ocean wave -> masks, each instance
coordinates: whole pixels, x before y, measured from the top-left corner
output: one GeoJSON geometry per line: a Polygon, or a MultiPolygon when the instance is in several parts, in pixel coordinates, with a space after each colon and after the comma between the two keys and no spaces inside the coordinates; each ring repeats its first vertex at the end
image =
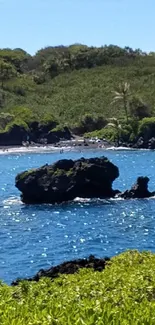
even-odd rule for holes
{"type": "Polygon", "coordinates": [[[123,151],[150,151],[151,149],[136,148],[131,148],[120,146],[121,147],[116,147],[112,146],[114,147],[108,147],[103,149],[108,150],[123,151]]]}
{"type": "Polygon", "coordinates": [[[18,147],[6,148],[0,149],[0,155],[16,154],[34,153],[44,153],[60,151],[60,150],[69,151],[73,148],[69,147],[63,147],[45,146],[31,146],[29,147],[18,147]]]}
{"type": "Polygon", "coordinates": [[[23,204],[19,197],[12,196],[8,198],[4,200],[3,199],[3,204],[6,205],[12,205],[23,204]]]}
{"type": "Polygon", "coordinates": [[[119,197],[111,198],[106,198],[108,199],[102,198],[104,199],[100,198],[86,198],[76,197],[73,201],[73,202],[80,203],[105,203],[107,204],[116,201],[124,201],[124,199],[119,197]]]}

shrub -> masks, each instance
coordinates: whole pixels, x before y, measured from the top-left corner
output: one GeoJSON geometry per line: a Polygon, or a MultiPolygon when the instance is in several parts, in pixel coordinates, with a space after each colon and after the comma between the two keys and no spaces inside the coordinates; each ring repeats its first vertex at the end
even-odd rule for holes
{"type": "Polygon", "coordinates": [[[33,75],[33,79],[36,84],[40,85],[44,83],[45,83],[46,79],[46,77],[44,73],[39,73],[41,74],[37,74],[33,75]]]}
{"type": "Polygon", "coordinates": [[[25,129],[26,131],[30,131],[29,130],[28,124],[24,121],[20,119],[16,119],[12,122],[8,123],[5,129],[5,132],[8,132],[16,126],[18,126],[25,129]]]}
{"type": "Polygon", "coordinates": [[[0,325],[37,325],[53,325],[57,324],[62,325],[67,324],[74,325],[115,325],[113,324],[122,325],[154,325],[155,321],[154,308],[155,284],[155,255],[148,252],[128,251],[113,258],[102,272],[95,272],[91,269],[82,269],[78,274],[63,275],[53,281],[48,278],[43,278],[38,282],[31,282],[23,281],[16,287],[9,287],[1,282],[0,289],[1,302],[0,307],[0,325]]]}
{"type": "Polygon", "coordinates": [[[13,88],[13,92],[18,96],[18,95],[21,96],[25,96],[26,94],[26,93],[25,89],[21,86],[16,86],[13,88]]]}
{"type": "Polygon", "coordinates": [[[96,138],[96,137],[100,139],[106,139],[110,141],[115,141],[116,139],[116,130],[114,128],[110,128],[110,127],[108,128],[104,128],[100,130],[98,130],[91,132],[86,133],[83,135],[87,138],[96,138]]]}
{"type": "Polygon", "coordinates": [[[39,122],[41,123],[39,124],[45,125],[49,125],[47,124],[52,125],[53,123],[53,127],[56,127],[57,123],[56,119],[55,119],[54,115],[53,115],[49,113],[43,113],[45,114],[41,117],[39,122]]]}
{"type": "Polygon", "coordinates": [[[150,117],[152,118],[145,118],[141,120],[139,124],[139,128],[138,132],[139,136],[142,136],[145,140],[149,140],[150,138],[155,137],[155,117],[150,117]]]}
{"type": "Polygon", "coordinates": [[[84,133],[87,132],[91,132],[93,131],[102,129],[107,123],[107,120],[101,116],[94,116],[90,114],[85,114],[80,123],[80,124],[82,128],[84,133]]]}
{"type": "Polygon", "coordinates": [[[6,128],[7,124],[11,123],[14,119],[16,117],[12,114],[3,112],[0,114],[0,129],[3,130],[6,128]]]}
{"type": "Polygon", "coordinates": [[[140,99],[137,97],[135,95],[129,103],[129,108],[131,116],[136,118],[140,120],[146,117],[150,117],[151,115],[151,111],[148,105],[146,104],[140,99]]]}
{"type": "Polygon", "coordinates": [[[9,112],[15,116],[15,119],[19,120],[18,119],[23,121],[24,122],[28,124],[34,121],[37,121],[38,120],[38,116],[33,112],[32,111],[31,109],[24,107],[15,107],[11,109],[10,110],[9,112]]]}

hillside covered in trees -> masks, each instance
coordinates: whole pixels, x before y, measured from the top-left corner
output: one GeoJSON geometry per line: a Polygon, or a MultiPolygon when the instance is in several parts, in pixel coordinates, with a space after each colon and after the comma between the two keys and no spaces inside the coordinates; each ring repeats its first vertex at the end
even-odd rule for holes
{"type": "Polygon", "coordinates": [[[28,130],[49,125],[48,132],[53,129],[60,130],[65,126],[69,127],[73,133],[83,134],[97,130],[103,130],[102,134],[106,137],[112,138],[116,138],[120,137],[118,130],[124,129],[125,134],[130,133],[124,137],[129,138],[132,133],[132,138],[136,137],[138,132],[139,128],[143,129],[143,124],[153,123],[155,125],[155,86],[155,53],[146,54],[139,49],[135,50],[128,47],[122,48],[113,45],[105,46],[99,48],[86,46],[86,45],[75,44],[67,47],[66,46],[48,47],[40,50],[33,56],[21,49],[0,49],[0,145],[1,143],[1,135],[7,132],[16,125],[28,130]],[[133,126],[133,122],[137,121],[138,125],[133,126]],[[108,119],[116,118],[112,121],[108,119]],[[108,125],[105,131],[105,125],[108,125]]]}

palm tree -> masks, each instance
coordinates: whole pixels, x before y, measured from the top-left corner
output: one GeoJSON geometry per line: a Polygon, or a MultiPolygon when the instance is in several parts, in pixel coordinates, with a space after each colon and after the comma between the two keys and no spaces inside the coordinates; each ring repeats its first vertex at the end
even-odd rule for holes
{"type": "Polygon", "coordinates": [[[122,102],[123,104],[123,106],[126,117],[127,123],[128,121],[128,112],[129,100],[131,95],[130,90],[130,84],[126,82],[122,82],[124,83],[119,84],[118,89],[114,91],[111,92],[115,95],[114,96],[112,103],[114,103],[118,101],[122,102]]]}
{"type": "Polygon", "coordinates": [[[120,123],[117,118],[110,118],[109,120],[110,122],[105,126],[107,127],[111,127],[115,129],[117,138],[117,144],[119,147],[120,141],[120,139],[122,127],[120,123]]]}

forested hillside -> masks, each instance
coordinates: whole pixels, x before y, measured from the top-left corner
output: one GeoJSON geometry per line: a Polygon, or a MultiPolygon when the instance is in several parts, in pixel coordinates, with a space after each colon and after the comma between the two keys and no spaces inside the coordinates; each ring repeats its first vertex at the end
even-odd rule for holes
{"type": "MultiPolygon", "coordinates": [[[[147,54],[138,49],[134,50],[128,47],[122,48],[112,45],[99,48],[76,44],[67,47],[63,46],[53,47],[48,47],[40,50],[33,56],[20,49],[0,49],[0,129],[5,130],[15,123],[22,124],[25,128],[30,123],[36,121],[43,123],[47,123],[52,121],[56,121],[57,125],[66,125],[72,128],[76,127],[90,120],[90,116],[94,119],[106,120],[108,118],[126,119],[126,113],[122,95],[123,95],[123,85],[127,85],[128,90],[126,94],[127,108],[129,117],[141,118],[155,115],[155,53],[151,53],[147,54]],[[143,112],[139,114],[139,108],[143,107],[143,112]]],[[[97,129],[103,127],[104,121],[101,126],[97,129]]]]}

